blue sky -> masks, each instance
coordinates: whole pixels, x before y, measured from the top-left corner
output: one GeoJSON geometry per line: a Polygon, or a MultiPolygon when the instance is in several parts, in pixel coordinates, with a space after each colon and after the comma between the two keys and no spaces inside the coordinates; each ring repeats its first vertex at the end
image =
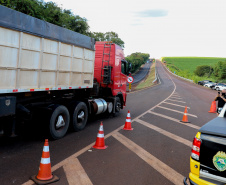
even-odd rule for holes
{"type": "Polygon", "coordinates": [[[138,52],[149,53],[151,57],[174,56],[192,56],[215,57],[226,57],[226,0],[138,0],[140,1],[116,0],[112,1],[106,0],[52,0],[63,8],[71,9],[73,13],[87,19],[91,32],[102,32],[113,31],[119,34],[119,36],[125,43],[124,55],[128,55],[134,52],[138,52]]]}

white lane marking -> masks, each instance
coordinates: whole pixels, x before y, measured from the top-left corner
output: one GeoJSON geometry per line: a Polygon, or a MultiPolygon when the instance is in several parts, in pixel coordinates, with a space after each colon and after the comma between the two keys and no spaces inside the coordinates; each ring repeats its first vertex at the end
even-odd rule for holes
{"type": "Polygon", "coordinates": [[[148,112],[150,113],[161,117],[171,120],[180,124],[182,124],[186,126],[194,128],[199,130],[201,128],[195,125],[189,124],[191,123],[186,123],[180,122],[180,120],[167,116],[166,116],[162,114],[161,114],[151,111],[148,112]]]}
{"type": "MultiPolygon", "coordinates": [[[[168,110],[182,114],[183,114],[185,113],[177,110],[176,110],[165,107],[159,105],[158,108],[160,108],[168,110]]],[[[189,113],[187,113],[187,115],[197,118],[199,118],[197,116],[189,113]]]]}
{"type": "Polygon", "coordinates": [[[72,159],[74,160],[69,160],[71,161],[67,163],[69,164],[64,165],[63,168],[67,178],[69,185],[93,185],[93,184],[89,178],[81,164],[77,158],[72,159]]]}
{"type": "Polygon", "coordinates": [[[176,86],[171,77],[166,73],[169,77],[174,85],[174,87],[173,92],[168,96],[170,97],[168,97],[156,105],[151,108],[140,115],[133,119],[138,119],[146,114],[151,110],[152,110],[158,106],[159,105],[163,103],[165,102],[163,101],[165,101],[171,97],[175,92],[176,88],[176,86]]]}
{"type": "Polygon", "coordinates": [[[179,96],[172,95],[170,98],[183,99],[181,98],[183,97],[179,96]]]}
{"type": "Polygon", "coordinates": [[[175,92],[172,96],[181,96],[179,94],[175,92]]]}
{"type": "Polygon", "coordinates": [[[176,135],[169,132],[149,123],[139,119],[136,119],[135,121],[143,125],[156,131],[174,140],[176,140],[176,141],[186,145],[189,147],[193,146],[192,145],[192,142],[176,135]]]}
{"type": "Polygon", "coordinates": [[[142,159],[156,170],[162,175],[172,182],[173,183],[177,185],[181,185],[182,182],[184,177],[179,173],[161,161],[157,158],[152,155],[148,152],[135,143],[130,140],[121,134],[120,133],[116,133],[112,135],[115,139],[116,139],[133,152],[137,155],[142,159]]]}
{"type": "Polygon", "coordinates": [[[177,100],[167,99],[167,101],[173,101],[181,103],[185,103],[187,102],[177,100]]]}
{"type": "Polygon", "coordinates": [[[178,99],[181,100],[183,98],[172,96],[170,98],[178,99]]]}
{"type": "MultiPolygon", "coordinates": [[[[172,105],[185,108],[186,106],[184,106],[180,105],[167,102],[161,102],[163,103],[172,105]]],[[[186,108],[190,109],[190,107],[188,107],[186,108]]]]}

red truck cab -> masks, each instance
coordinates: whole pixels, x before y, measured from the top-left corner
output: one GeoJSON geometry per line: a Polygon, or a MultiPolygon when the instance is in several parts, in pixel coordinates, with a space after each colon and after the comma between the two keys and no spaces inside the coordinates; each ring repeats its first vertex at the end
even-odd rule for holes
{"type": "Polygon", "coordinates": [[[126,61],[124,55],[123,49],[119,46],[113,43],[109,42],[96,42],[95,47],[96,50],[95,55],[94,77],[94,78],[98,83],[102,89],[106,89],[110,90],[111,95],[117,97],[119,97],[123,106],[125,106],[126,102],[126,86],[127,76],[129,73],[131,69],[131,64],[126,61]]]}

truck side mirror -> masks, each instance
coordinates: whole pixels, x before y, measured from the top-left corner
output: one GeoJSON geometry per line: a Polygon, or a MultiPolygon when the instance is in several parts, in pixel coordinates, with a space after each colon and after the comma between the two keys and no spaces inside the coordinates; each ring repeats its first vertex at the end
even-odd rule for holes
{"type": "Polygon", "coordinates": [[[128,69],[127,74],[131,74],[130,73],[132,69],[132,64],[130,63],[128,63],[128,69]]]}

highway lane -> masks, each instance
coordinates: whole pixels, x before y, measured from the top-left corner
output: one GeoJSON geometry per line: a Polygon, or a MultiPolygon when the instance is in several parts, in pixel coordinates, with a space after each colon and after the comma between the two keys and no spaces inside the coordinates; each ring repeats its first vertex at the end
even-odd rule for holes
{"type": "MultiPolygon", "coordinates": [[[[53,173],[59,176],[61,180],[54,184],[84,184],[79,178],[81,175],[87,180],[88,184],[149,184],[182,184],[181,179],[183,176],[188,175],[189,169],[190,146],[197,129],[208,121],[217,116],[208,112],[211,102],[216,94],[216,92],[179,79],[169,74],[158,61],[157,66],[157,70],[160,76],[161,84],[148,89],[133,93],[128,94],[127,107],[124,109],[119,117],[109,118],[104,118],[98,117],[94,120],[89,122],[85,130],[75,133],[68,133],[66,137],[60,140],[54,141],[50,141],[50,147],[51,161],[53,168],[53,173]],[[101,120],[104,124],[105,142],[109,147],[105,150],[99,150],[93,149],[89,150],[95,141],[99,126],[101,120]],[[130,110],[132,122],[133,131],[123,131],[120,127],[124,125],[126,116],[128,110],[130,110]],[[192,116],[187,117],[191,123],[187,124],[181,124],[178,120],[182,119],[185,104],[189,107],[188,111],[192,116]],[[69,171],[73,171],[72,175],[69,171]]],[[[14,141],[5,140],[1,141],[0,154],[0,176],[1,184],[21,184],[25,182],[32,184],[28,179],[32,175],[37,174],[43,145],[44,136],[40,133],[41,137],[26,135],[14,141]]]]}
{"type": "Polygon", "coordinates": [[[152,64],[152,62],[148,62],[150,63],[145,63],[143,67],[134,75],[134,80],[133,84],[137,83],[144,79],[147,75],[152,64]]]}
{"type": "MultiPolygon", "coordinates": [[[[132,75],[134,79],[133,83],[131,84],[135,84],[139,82],[145,78],[148,74],[151,66],[152,64],[152,62],[147,62],[149,63],[145,63],[143,67],[140,68],[140,69],[136,74],[132,75]]],[[[129,85],[127,82],[127,86],[129,85]]]]}

